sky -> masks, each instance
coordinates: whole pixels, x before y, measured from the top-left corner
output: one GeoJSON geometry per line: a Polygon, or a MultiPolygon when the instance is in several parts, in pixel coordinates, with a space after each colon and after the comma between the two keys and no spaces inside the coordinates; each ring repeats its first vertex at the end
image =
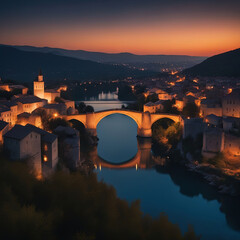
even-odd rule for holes
{"type": "Polygon", "coordinates": [[[119,1],[113,0],[43,0],[39,1],[31,0],[8,0],[6,1],[1,1],[0,10],[0,44],[42,46],[56,47],[68,49],[73,49],[114,53],[121,52],[129,52],[137,54],[164,54],[206,56],[211,56],[223,52],[235,49],[240,47],[240,0],[123,0],[119,1]]]}

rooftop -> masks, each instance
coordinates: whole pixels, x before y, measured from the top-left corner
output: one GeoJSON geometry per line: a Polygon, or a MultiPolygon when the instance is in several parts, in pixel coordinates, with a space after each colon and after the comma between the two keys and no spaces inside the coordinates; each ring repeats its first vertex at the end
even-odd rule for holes
{"type": "Polygon", "coordinates": [[[30,113],[24,112],[22,113],[17,115],[18,118],[28,118],[32,115],[30,113]]]}
{"type": "Polygon", "coordinates": [[[34,126],[35,125],[27,124],[25,127],[28,129],[38,133],[41,135],[43,141],[50,143],[54,142],[56,140],[57,136],[54,134],[48,132],[44,130],[34,126]]]}
{"type": "Polygon", "coordinates": [[[24,104],[31,103],[41,102],[44,101],[40,98],[32,95],[25,95],[27,96],[22,96],[14,100],[17,102],[20,102],[24,104]]]}
{"type": "Polygon", "coordinates": [[[59,93],[57,90],[53,89],[46,89],[45,92],[50,93],[59,93]]]}
{"type": "Polygon", "coordinates": [[[4,129],[8,124],[7,122],[0,120],[0,131],[4,129]]]}
{"type": "Polygon", "coordinates": [[[156,105],[152,102],[149,102],[144,105],[146,106],[154,106],[156,105]]]}
{"type": "Polygon", "coordinates": [[[9,107],[8,107],[4,105],[0,105],[0,113],[10,111],[9,107]]]}
{"type": "Polygon", "coordinates": [[[10,138],[20,140],[24,139],[24,138],[32,132],[33,132],[33,130],[23,127],[25,126],[19,125],[15,125],[15,126],[3,136],[6,138],[10,138]]]}

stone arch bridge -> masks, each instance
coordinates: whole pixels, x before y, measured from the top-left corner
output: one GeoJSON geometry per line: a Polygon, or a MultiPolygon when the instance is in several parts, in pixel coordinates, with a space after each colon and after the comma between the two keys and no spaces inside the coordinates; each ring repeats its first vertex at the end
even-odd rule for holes
{"type": "Polygon", "coordinates": [[[167,114],[161,113],[156,113],[152,114],[148,112],[139,112],[131,110],[117,109],[115,110],[106,110],[97,112],[82,114],[74,115],[70,115],[64,116],[68,121],[74,119],[79,121],[83,123],[86,129],[87,129],[94,135],[98,134],[97,133],[96,129],[99,122],[104,118],[110,115],[115,114],[122,114],[127,116],[133,119],[136,123],[138,127],[138,136],[143,137],[151,137],[152,135],[152,130],[151,128],[153,123],[160,119],[165,118],[171,119],[175,122],[180,122],[183,126],[184,122],[180,115],[167,114]]]}

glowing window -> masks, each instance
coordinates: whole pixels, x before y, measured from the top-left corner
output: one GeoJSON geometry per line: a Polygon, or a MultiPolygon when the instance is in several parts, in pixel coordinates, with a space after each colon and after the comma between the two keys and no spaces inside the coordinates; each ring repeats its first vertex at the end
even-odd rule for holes
{"type": "Polygon", "coordinates": [[[44,146],[44,151],[47,151],[48,149],[48,147],[46,143],[44,146]]]}
{"type": "Polygon", "coordinates": [[[45,155],[44,154],[43,161],[45,162],[49,161],[48,160],[47,156],[45,155]]]}

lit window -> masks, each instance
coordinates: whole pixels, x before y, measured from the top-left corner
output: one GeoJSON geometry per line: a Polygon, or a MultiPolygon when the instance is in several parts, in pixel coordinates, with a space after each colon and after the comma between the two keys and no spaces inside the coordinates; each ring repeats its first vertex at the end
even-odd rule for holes
{"type": "Polygon", "coordinates": [[[43,160],[45,162],[49,161],[48,160],[46,155],[44,155],[43,160]]]}
{"type": "Polygon", "coordinates": [[[44,151],[47,151],[48,149],[48,147],[46,143],[44,146],[44,151]]]}

